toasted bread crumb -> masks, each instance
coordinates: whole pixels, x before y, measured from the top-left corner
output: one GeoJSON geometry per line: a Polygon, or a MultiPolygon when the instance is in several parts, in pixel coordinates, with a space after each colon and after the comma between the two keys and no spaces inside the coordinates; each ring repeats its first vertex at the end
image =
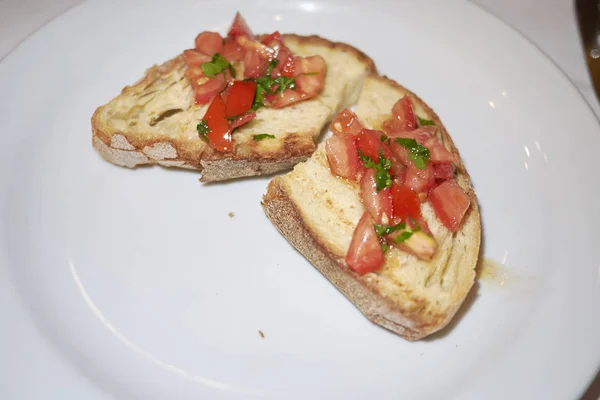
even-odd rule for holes
{"type": "Polygon", "coordinates": [[[266,338],[265,337],[264,333],[260,330],[258,330],[258,332],[262,339],[266,338]]]}

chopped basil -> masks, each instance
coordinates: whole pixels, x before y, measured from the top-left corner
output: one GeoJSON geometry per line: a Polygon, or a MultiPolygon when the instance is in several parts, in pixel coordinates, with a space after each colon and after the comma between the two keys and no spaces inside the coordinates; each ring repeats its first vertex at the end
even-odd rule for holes
{"type": "Polygon", "coordinates": [[[410,151],[408,155],[408,159],[412,161],[417,168],[421,169],[425,168],[430,159],[430,154],[429,150],[425,147],[417,143],[416,139],[404,138],[396,138],[396,142],[404,147],[410,151]]]}
{"type": "Polygon", "coordinates": [[[253,136],[253,139],[256,141],[258,141],[269,138],[270,139],[275,139],[275,136],[271,134],[268,134],[264,133],[262,134],[258,134],[253,136]]]}
{"type": "Polygon", "coordinates": [[[229,62],[223,57],[219,53],[215,53],[212,58],[211,62],[204,63],[200,66],[202,70],[207,77],[212,78],[216,77],[219,73],[224,73],[228,67],[233,77],[235,77],[235,71],[229,62]]]}
{"type": "Polygon", "coordinates": [[[392,179],[388,171],[391,167],[391,161],[384,156],[381,147],[378,162],[374,162],[371,157],[364,155],[363,151],[358,150],[359,157],[363,163],[366,168],[373,168],[376,172],[375,178],[376,180],[376,188],[378,192],[386,188],[392,187],[392,179]]]}
{"type": "Polygon", "coordinates": [[[380,142],[384,143],[383,142],[387,139],[387,136],[383,134],[380,136],[380,142]]]}
{"type": "Polygon", "coordinates": [[[431,120],[424,119],[417,116],[419,123],[420,126],[426,126],[435,125],[435,123],[431,120]]]}
{"type": "Polygon", "coordinates": [[[207,135],[210,131],[210,130],[207,124],[206,120],[202,119],[200,122],[197,126],[197,130],[201,138],[207,142],[208,144],[209,140],[207,135]]]}
{"type": "Polygon", "coordinates": [[[382,253],[386,253],[389,247],[389,244],[388,246],[387,242],[384,241],[380,243],[382,251],[384,252],[382,253]]]}
{"type": "Polygon", "coordinates": [[[405,231],[401,233],[395,238],[395,242],[398,243],[402,243],[409,239],[413,234],[415,232],[411,231],[405,231]]]}
{"type": "Polygon", "coordinates": [[[235,120],[243,116],[245,114],[238,114],[240,115],[228,116],[225,118],[230,122],[235,120]]]}
{"type": "Polygon", "coordinates": [[[255,97],[253,102],[252,109],[255,110],[265,105],[264,100],[265,95],[273,95],[279,93],[281,96],[286,89],[296,90],[295,77],[291,77],[279,76],[273,79],[271,75],[273,68],[277,66],[279,60],[275,59],[269,62],[265,76],[254,79],[257,85],[255,97]],[[275,86],[276,88],[273,92],[272,89],[275,86]]]}
{"type": "Polygon", "coordinates": [[[375,224],[374,225],[375,230],[378,236],[384,236],[396,231],[406,229],[406,223],[402,222],[401,223],[391,226],[375,224]]]}

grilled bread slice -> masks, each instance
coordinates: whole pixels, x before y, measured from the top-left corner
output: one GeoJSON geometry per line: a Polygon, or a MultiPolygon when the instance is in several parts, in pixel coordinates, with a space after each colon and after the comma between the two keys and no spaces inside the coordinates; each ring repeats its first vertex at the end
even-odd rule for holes
{"type": "MultiPolygon", "coordinates": [[[[428,202],[422,204],[422,213],[438,244],[438,249],[432,261],[424,261],[391,247],[386,254],[385,264],[377,271],[360,276],[346,264],[345,259],[355,228],[365,209],[361,201],[359,184],[335,176],[330,172],[323,142],[309,160],[296,166],[291,173],[275,178],[270,182],[262,203],[267,216],[288,241],[318,269],[370,320],[410,340],[418,340],[445,327],[456,313],[474,283],[476,263],[478,259],[481,233],[480,216],[476,197],[468,174],[461,160],[457,166],[456,181],[472,200],[459,231],[451,233],[439,220],[428,202]]],[[[390,118],[392,106],[402,97],[410,95],[416,115],[424,119],[433,120],[438,127],[438,137],[446,148],[460,157],[449,135],[434,112],[417,96],[388,78],[372,75],[366,78],[356,111],[358,117],[367,128],[381,128],[382,122],[390,118]]]]}
{"type": "Polygon", "coordinates": [[[307,159],[316,149],[315,141],[328,121],[343,107],[356,103],[366,74],[375,70],[372,60],[360,51],[346,44],[332,42],[316,36],[301,36],[289,34],[283,35],[284,43],[298,56],[321,55],[328,64],[324,88],[318,97],[280,109],[261,108],[253,121],[235,130],[233,135],[234,147],[232,153],[221,153],[214,150],[199,138],[196,126],[203,117],[208,105],[195,105],[193,90],[184,73],[187,67],[181,55],[160,65],[151,67],[142,79],[135,84],[124,88],[121,94],[97,109],[92,118],[93,145],[103,158],[116,165],[133,168],[140,165],[151,164],[200,170],[204,182],[224,180],[247,176],[268,174],[290,168],[297,163],[307,159]],[[274,135],[275,139],[257,141],[253,140],[254,135],[264,133],[274,135]]]}

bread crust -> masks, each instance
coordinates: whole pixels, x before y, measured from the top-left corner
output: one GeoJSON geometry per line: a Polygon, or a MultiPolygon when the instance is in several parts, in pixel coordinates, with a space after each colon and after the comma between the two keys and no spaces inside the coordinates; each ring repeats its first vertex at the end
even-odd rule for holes
{"type": "Polygon", "coordinates": [[[481,226],[479,208],[476,195],[469,176],[458,151],[446,129],[435,112],[415,94],[391,79],[374,73],[369,77],[406,93],[427,112],[438,127],[443,141],[459,159],[458,171],[468,179],[468,186],[465,191],[471,199],[471,204],[465,219],[474,217],[476,224],[475,234],[470,239],[471,251],[476,252],[472,268],[473,272],[471,276],[460,283],[462,298],[445,311],[426,318],[419,312],[421,299],[414,299],[418,304],[409,308],[393,302],[368,284],[341,259],[328,251],[324,239],[310,229],[297,206],[291,198],[284,181],[281,177],[274,178],[269,184],[261,204],[267,216],[283,236],[303,255],[371,321],[411,341],[421,339],[446,327],[455,315],[467,296],[474,283],[474,270],[478,259],[481,240],[481,226]]]}
{"type": "MultiPolygon", "coordinates": [[[[266,175],[289,169],[299,162],[307,160],[316,148],[313,137],[317,137],[319,132],[289,132],[281,149],[267,155],[251,151],[244,154],[218,152],[205,145],[200,138],[192,143],[165,137],[158,137],[154,134],[139,134],[135,137],[122,131],[116,130],[107,124],[103,117],[106,105],[97,108],[91,119],[92,131],[92,145],[105,160],[120,166],[132,168],[142,165],[156,164],[164,166],[198,170],[202,173],[200,182],[212,182],[258,175],[266,175]]],[[[346,43],[333,42],[315,35],[307,36],[292,34],[283,34],[284,40],[293,40],[302,45],[313,45],[349,53],[364,65],[367,73],[376,72],[374,61],[361,51],[346,43]]],[[[132,86],[125,87],[122,91],[121,95],[141,91],[161,76],[169,73],[184,64],[183,56],[179,55],[159,66],[151,67],[142,78],[132,86]]]]}

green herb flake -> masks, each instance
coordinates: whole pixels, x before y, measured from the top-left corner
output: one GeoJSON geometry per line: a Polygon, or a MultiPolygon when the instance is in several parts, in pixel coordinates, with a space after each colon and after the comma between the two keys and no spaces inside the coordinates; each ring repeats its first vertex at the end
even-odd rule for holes
{"type": "MultiPolygon", "coordinates": [[[[207,77],[212,78],[216,77],[219,73],[225,73],[226,69],[230,68],[230,72],[233,69],[230,63],[223,57],[219,53],[215,53],[212,58],[211,62],[204,63],[200,66],[202,70],[207,77]]],[[[232,71],[232,77],[235,73],[235,71],[232,71]]]]}
{"type": "Polygon", "coordinates": [[[258,134],[253,136],[253,138],[255,141],[259,141],[265,139],[275,139],[275,136],[271,134],[268,134],[264,133],[262,134],[258,134]]]}
{"type": "Polygon", "coordinates": [[[374,224],[375,231],[378,236],[384,236],[399,230],[402,230],[406,229],[406,223],[402,222],[398,224],[390,226],[384,225],[374,224]]]}
{"type": "Polygon", "coordinates": [[[417,116],[418,120],[420,126],[431,126],[436,124],[431,120],[424,119],[417,116]]]}
{"type": "Polygon", "coordinates": [[[397,236],[395,240],[396,243],[402,243],[409,239],[412,235],[413,235],[414,231],[404,231],[397,236]]]}
{"type": "Polygon", "coordinates": [[[382,143],[386,141],[386,139],[387,139],[389,138],[385,135],[383,133],[380,137],[380,142],[382,143]]]}
{"type": "Polygon", "coordinates": [[[362,151],[358,150],[359,157],[363,163],[366,168],[373,168],[376,172],[375,179],[376,177],[376,188],[378,192],[386,188],[391,187],[393,182],[391,176],[388,171],[391,167],[391,160],[387,159],[383,154],[383,151],[380,147],[380,152],[378,162],[373,161],[371,157],[365,155],[362,151]]]}
{"type": "Polygon", "coordinates": [[[279,76],[273,79],[271,75],[273,68],[277,66],[279,60],[275,59],[269,62],[265,76],[254,79],[257,85],[255,97],[252,108],[255,111],[261,107],[265,106],[264,102],[265,96],[277,94],[283,95],[283,92],[287,89],[295,90],[296,88],[295,77],[291,77],[279,76]]]}
{"type": "Polygon", "coordinates": [[[382,251],[384,252],[382,253],[386,253],[389,247],[389,245],[385,241],[380,243],[382,251]]]}
{"type": "Polygon", "coordinates": [[[425,147],[417,143],[416,139],[404,138],[396,138],[396,142],[404,147],[410,151],[408,155],[408,159],[413,162],[416,167],[420,169],[425,169],[426,166],[430,159],[430,154],[429,150],[425,147]]]}
{"type": "Polygon", "coordinates": [[[210,129],[207,124],[206,120],[201,120],[199,124],[197,126],[197,130],[201,138],[208,143],[209,143],[209,139],[207,135],[210,131],[210,129]]]}

